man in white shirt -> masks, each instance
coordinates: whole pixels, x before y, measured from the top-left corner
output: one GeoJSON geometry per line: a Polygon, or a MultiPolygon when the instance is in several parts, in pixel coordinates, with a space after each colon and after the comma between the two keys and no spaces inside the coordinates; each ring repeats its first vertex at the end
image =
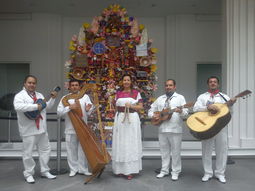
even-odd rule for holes
{"type": "Polygon", "coordinates": [[[47,131],[46,116],[46,109],[51,109],[54,104],[57,92],[52,92],[50,100],[43,105],[41,104],[37,104],[36,101],[38,99],[44,99],[44,97],[41,93],[34,91],[36,90],[37,80],[35,76],[27,75],[24,81],[24,87],[22,91],[15,95],[14,102],[14,107],[17,113],[18,123],[20,135],[22,139],[23,145],[23,153],[22,160],[23,158],[24,169],[23,173],[25,178],[28,183],[34,183],[35,181],[33,177],[34,174],[35,162],[33,159],[32,154],[34,146],[36,146],[39,155],[39,159],[41,171],[41,176],[49,179],[53,179],[57,178],[49,172],[48,162],[50,157],[51,150],[47,131]],[[38,110],[40,111],[40,116],[36,120],[30,119],[23,113],[27,112],[36,111],[38,110]]]}
{"type": "Polygon", "coordinates": [[[180,95],[181,94],[176,93],[176,83],[174,79],[170,79],[165,82],[165,94],[157,98],[153,104],[152,104],[148,114],[149,117],[153,117],[155,119],[159,119],[160,115],[155,112],[160,111],[167,108],[174,109],[174,111],[170,119],[163,122],[159,127],[159,142],[161,154],[162,162],[162,167],[160,173],[155,177],[162,178],[169,174],[170,158],[172,152],[172,170],[171,174],[172,176],[172,180],[178,180],[179,175],[181,171],[181,152],[182,132],[183,120],[182,118],[188,115],[188,109],[181,109],[181,106],[185,105],[186,103],[184,96],[180,95]]]}
{"type": "MultiPolygon", "coordinates": [[[[225,174],[227,159],[228,142],[227,133],[227,128],[223,128],[219,133],[210,139],[202,140],[202,158],[204,171],[204,175],[201,181],[206,182],[213,177],[212,160],[212,153],[214,144],[215,144],[216,162],[214,174],[217,179],[222,183],[226,183],[225,174]]],[[[193,109],[194,112],[203,111],[208,111],[214,114],[220,109],[216,106],[212,103],[225,103],[230,100],[229,106],[231,106],[235,103],[236,99],[231,99],[226,95],[219,91],[219,79],[215,76],[210,76],[207,81],[208,87],[208,91],[202,94],[198,97],[193,109]]]]}
{"type": "MultiPolygon", "coordinates": [[[[86,159],[83,151],[79,141],[72,123],[68,115],[69,111],[77,109],[79,107],[81,107],[82,113],[82,118],[86,124],[87,122],[87,117],[91,112],[93,108],[92,109],[92,104],[90,99],[88,95],[85,94],[82,98],[78,100],[70,99],[67,101],[71,104],[70,105],[65,107],[62,102],[62,101],[65,96],[63,96],[58,106],[57,111],[58,115],[60,116],[64,116],[65,118],[65,131],[66,139],[67,159],[70,170],[69,176],[72,177],[76,175],[78,173],[87,175],[91,175],[91,174],[88,170],[87,160],[86,159]]],[[[70,94],[78,94],[81,88],[80,83],[79,81],[74,79],[69,81],[69,88],[70,94]]]]}

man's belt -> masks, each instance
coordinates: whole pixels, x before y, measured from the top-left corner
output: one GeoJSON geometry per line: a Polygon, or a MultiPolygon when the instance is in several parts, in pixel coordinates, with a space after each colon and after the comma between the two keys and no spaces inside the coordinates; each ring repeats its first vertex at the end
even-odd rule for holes
{"type": "MultiPolygon", "coordinates": [[[[118,112],[125,112],[125,108],[126,107],[120,106],[118,106],[117,109],[118,112]]],[[[137,111],[131,108],[128,109],[127,107],[126,111],[129,111],[129,113],[133,113],[137,111]]]]}

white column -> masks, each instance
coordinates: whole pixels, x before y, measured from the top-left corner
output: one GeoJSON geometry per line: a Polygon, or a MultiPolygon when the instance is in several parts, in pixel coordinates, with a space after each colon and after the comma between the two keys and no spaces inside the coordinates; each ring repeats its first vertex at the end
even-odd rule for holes
{"type": "Polygon", "coordinates": [[[255,97],[254,93],[255,85],[254,80],[255,82],[255,0],[225,0],[224,11],[224,19],[226,34],[226,67],[227,75],[226,79],[227,83],[227,93],[232,97],[236,95],[240,92],[247,89],[251,90],[253,92],[252,96],[244,100],[239,98],[233,108],[233,112],[232,119],[229,125],[229,148],[255,148],[255,97]]]}

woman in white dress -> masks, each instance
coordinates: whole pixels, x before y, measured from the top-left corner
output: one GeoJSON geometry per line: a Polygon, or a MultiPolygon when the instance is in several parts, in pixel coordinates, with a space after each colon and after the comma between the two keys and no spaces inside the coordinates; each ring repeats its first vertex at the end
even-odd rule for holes
{"type": "Polygon", "coordinates": [[[113,173],[117,175],[125,175],[129,180],[133,178],[132,174],[138,174],[141,169],[142,171],[142,152],[141,129],[141,124],[139,116],[137,112],[143,108],[142,99],[140,93],[132,88],[132,79],[130,75],[127,74],[122,77],[123,89],[117,92],[115,100],[116,102],[116,112],[115,116],[113,132],[112,155],[112,163],[113,173]]]}

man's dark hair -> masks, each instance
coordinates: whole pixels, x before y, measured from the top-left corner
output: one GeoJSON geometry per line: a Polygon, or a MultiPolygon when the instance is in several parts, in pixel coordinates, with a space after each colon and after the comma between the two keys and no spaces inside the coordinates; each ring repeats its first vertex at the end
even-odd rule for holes
{"type": "Polygon", "coordinates": [[[75,79],[70,79],[69,81],[69,85],[73,82],[78,82],[80,86],[81,84],[81,82],[79,80],[75,79]]]}
{"type": "Polygon", "coordinates": [[[207,80],[207,84],[208,84],[210,79],[217,79],[218,85],[220,82],[220,81],[218,77],[216,76],[210,76],[207,80]]]}
{"type": "Polygon", "coordinates": [[[35,79],[37,84],[37,78],[33,75],[27,75],[24,80],[24,83],[26,83],[27,79],[30,78],[30,77],[35,79]]]}
{"type": "Polygon", "coordinates": [[[176,81],[173,79],[167,79],[165,82],[165,83],[169,81],[172,81],[175,87],[176,85],[176,81]]]}

